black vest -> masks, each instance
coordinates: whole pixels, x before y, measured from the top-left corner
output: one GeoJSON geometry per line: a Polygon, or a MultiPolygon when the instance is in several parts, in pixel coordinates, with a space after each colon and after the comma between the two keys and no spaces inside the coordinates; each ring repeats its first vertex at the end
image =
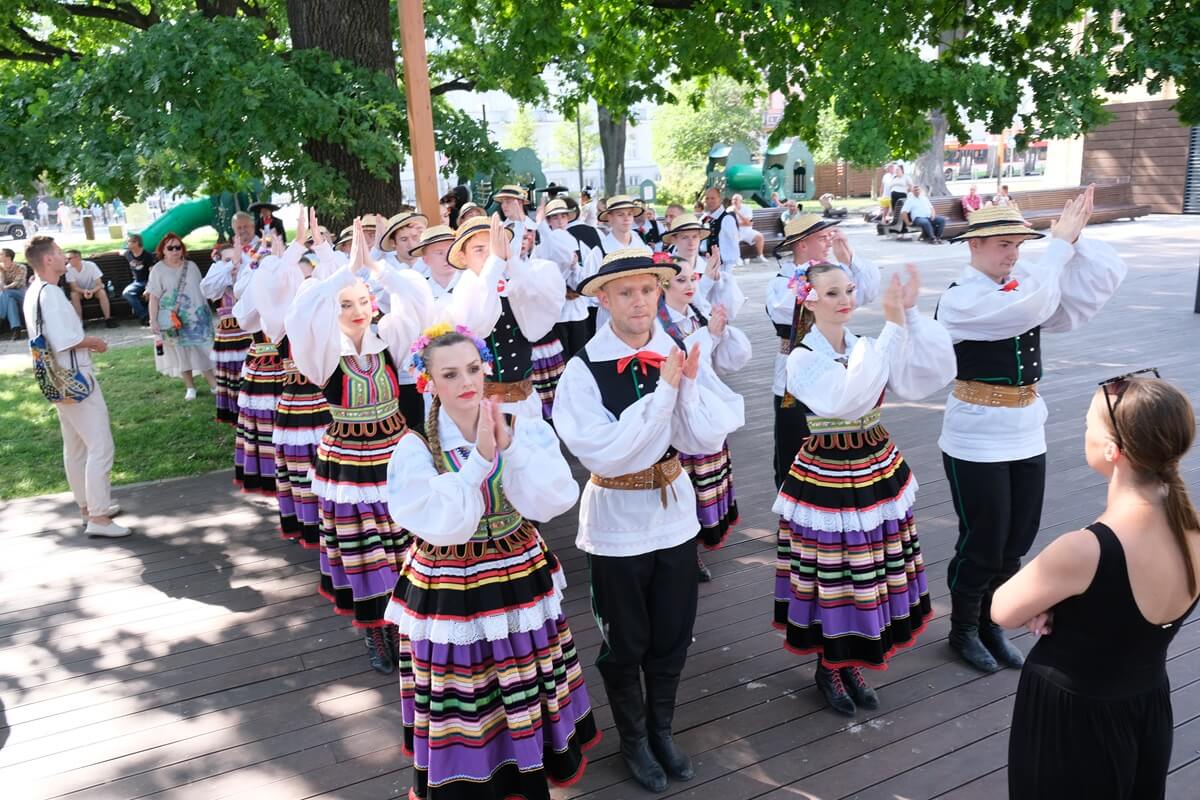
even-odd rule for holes
{"type": "Polygon", "coordinates": [[[606,255],[599,232],[592,226],[585,224],[568,226],[566,230],[579,242],[593,249],[597,248],[601,250],[602,255],[606,255]]]}
{"type": "Polygon", "coordinates": [[[492,332],[487,338],[487,343],[495,360],[493,373],[487,380],[494,382],[519,382],[532,375],[532,345],[522,333],[518,325],[508,297],[501,297],[502,312],[492,332]]]}
{"type": "Polygon", "coordinates": [[[790,340],[791,336],[791,327],[792,326],[773,322],[773,324],[777,337],[790,340]]]}
{"type": "MultiPolygon", "coordinates": [[[[657,386],[660,370],[656,368],[649,368],[643,372],[642,364],[635,359],[629,364],[624,373],[617,373],[618,360],[594,362],[589,358],[586,346],[577,355],[589,369],[599,389],[603,406],[615,417],[619,418],[622,413],[642,397],[653,392],[657,386]]],[[[667,460],[675,455],[677,451],[671,446],[659,461],[667,460]]]]}
{"type": "MultiPolygon", "coordinates": [[[[1043,373],[1039,325],[1015,337],[996,341],[966,340],[954,344],[957,366],[956,379],[1014,386],[1024,386],[1036,384],[1041,380],[1043,373]]],[[[953,288],[959,284],[952,283],[949,288],[953,288]]]]}

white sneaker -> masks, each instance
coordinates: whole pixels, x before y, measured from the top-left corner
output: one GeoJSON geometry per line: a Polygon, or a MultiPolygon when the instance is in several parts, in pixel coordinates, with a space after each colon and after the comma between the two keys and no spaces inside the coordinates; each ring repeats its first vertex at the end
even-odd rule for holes
{"type": "Polygon", "coordinates": [[[99,538],[121,538],[131,535],[130,529],[115,522],[104,525],[93,522],[89,522],[85,530],[87,536],[99,538]]]}
{"type": "Polygon", "coordinates": [[[196,390],[193,386],[193,388],[188,388],[185,393],[185,401],[191,401],[195,400],[197,396],[196,390]]]}

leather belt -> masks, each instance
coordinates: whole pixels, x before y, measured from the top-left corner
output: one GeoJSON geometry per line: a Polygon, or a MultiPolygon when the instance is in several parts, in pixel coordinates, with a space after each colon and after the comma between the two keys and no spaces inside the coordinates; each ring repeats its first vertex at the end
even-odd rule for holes
{"type": "Polygon", "coordinates": [[[591,474],[590,481],[594,484],[603,488],[623,490],[639,490],[658,489],[663,507],[667,508],[667,488],[671,486],[672,496],[678,499],[672,484],[683,470],[678,455],[673,455],[668,459],[658,462],[648,469],[613,477],[607,477],[591,474]]]}
{"type": "Polygon", "coordinates": [[[989,407],[1023,408],[1033,404],[1038,398],[1037,385],[1012,386],[1000,384],[992,384],[968,380],[955,380],[953,395],[962,402],[989,407]]]}
{"type": "Polygon", "coordinates": [[[531,377],[520,381],[508,382],[489,381],[484,383],[484,398],[497,399],[503,403],[514,403],[522,401],[530,397],[533,391],[533,383],[531,377]]]}

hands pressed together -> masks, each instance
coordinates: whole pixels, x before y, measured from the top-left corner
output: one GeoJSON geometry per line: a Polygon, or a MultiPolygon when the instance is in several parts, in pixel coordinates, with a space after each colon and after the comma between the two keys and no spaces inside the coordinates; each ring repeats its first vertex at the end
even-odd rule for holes
{"type": "Polygon", "coordinates": [[[681,349],[674,349],[663,363],[660,373],[660,380],[675,388],[679,387],[681,377],[686,377],[693,380],[698,376],[700,361],[700,349],[698,344],[694,344],[686,356],[681,349]]]}
{"type": "Polygon", "coordinates": [[[494,461],[497,453],[502,452],[508,448],[512,440],[512,430],[506,420],[500,404],[488,399],[481,401],[476,433],[475,448],[487,461],[494,461]]]}
{"type": "Polygon", "coordinates": [[[905,265],[906,280],[902,281],[900,274],[894,274],[884,291],[882,297],[882,305],[885,319],[897,325],[905,326],[905,312],[909,309],[915,307],[920,293],[920,276],[917,267],[910,263],[905,265]]]}

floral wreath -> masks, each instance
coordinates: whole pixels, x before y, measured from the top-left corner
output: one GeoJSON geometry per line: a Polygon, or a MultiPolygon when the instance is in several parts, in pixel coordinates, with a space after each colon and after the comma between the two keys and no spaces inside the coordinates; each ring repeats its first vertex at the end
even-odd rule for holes
{"type": "Polygon", "coordinates": [[[444,322],[425,329],[410,347],[410,362],[409,371],[415,377],[417,389],[421,393],[426,393],[431,378],[423,352],[434,341],[450,333],[458,333],[470,340],[478,350],[483,365],[484,375],[492,375],[493,356],[484,340],[474,334],[468,327],[461,325],[452,327],[444,322]]]}
{"type": "Polygon", "coordinates": [[[807,271],[810,266],[820,263],[818,260],[810,260],[797,266],[792,276],[788,281],[788,288],[792,290],[796,293],[796,302],[800,303],[804,302],[812,291],[812,285],[807,279],[807,271]]]}

